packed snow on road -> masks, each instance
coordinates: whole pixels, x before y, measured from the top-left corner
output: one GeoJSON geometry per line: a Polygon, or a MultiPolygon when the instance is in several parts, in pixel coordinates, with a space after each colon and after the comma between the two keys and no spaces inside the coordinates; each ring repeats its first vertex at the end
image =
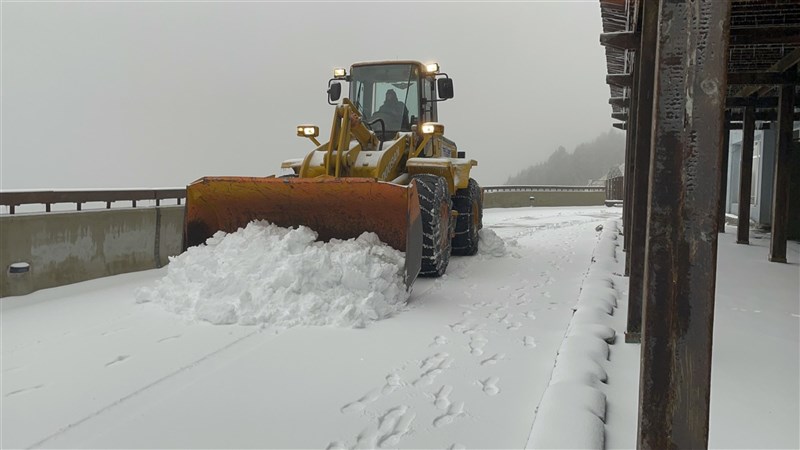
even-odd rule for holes
{"type": "Polygon", "coordinates": [[[606,357],[615,332],[592,321],[614,309],[616,291],[611,277],[617,263],[618,207],[496,209],[486,210],[479,255],[452,258],[446,275],[438,279],[418,279],[409,296],[402,282],[402,255],[367,234],[351,241],[314,242],[314,233],[307,229],[288,230],[256,222],[240,232],[216,236],[211,243],[174,258],[167,268],[100,279],[3,300],[2,447],[141,447],[462,448],[518,448],[527,446],[540,403],[548,425],[533,442],[544,445],[572,424],[579,424],[566,442],[602,446],[602,374],[596,368],[606,357]],[[565,409],[559,398],[579,400],[565,409]]]}

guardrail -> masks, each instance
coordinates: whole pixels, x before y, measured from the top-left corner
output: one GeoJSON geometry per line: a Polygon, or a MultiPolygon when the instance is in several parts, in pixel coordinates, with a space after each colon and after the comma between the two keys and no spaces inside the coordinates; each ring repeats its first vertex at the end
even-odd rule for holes
{"type": "Polygon", "coordinates": [[[605,192],[605,186],[580,186],[558,185],[500,185],[498,186],[484,186],[483,189],[484,193],[497,192],[540,192],[544,191],[557,192],[605,192]]]}
{"type": "MultiPolygon", "coordinates": [[[[31,205],[44,205],[44,211],[21,211],[25,212],[53,212],[52,205],[75,204],[75,210],[81,211],[84,203],[105,203],[105,208],[110,210],[115,202],[130,202],[131,207],[137,207],[137,202],[147,202],[156,206],[161,206],[161,201],[175,199],[177,205],[181,205],[186,196],[186,188],[164,188],[162,189],[128,189],[106,190],[58,190],[36,191],[12,191],[0,192],[0,206],[8,207],[8,214],[17,214],[17,207],[31,205]]],[[[572,193],[576,195],[583,193],[596,195],[607,191],[606,187],[602,186],[537,185],[496,185],[483,187],[483,192],[489,197],[527,193],[572,193]]],[[[530,204],[530,197],[511,200],[511,204],[506,201],[489,201],[487,206],[521,206],[530,204]]],[[[567,205],[573,204],[572,198],[560,198],[545,202],[543,197],[536,202],[542,206],[556,206],[560,204],[567,205]]],[[[580,200],[578,204],[585,204],[587,200],[580,200]]]]}
{"type": "Polygon", "coordinates": [[[133,189],[127,190],[123,189],[111,190],[59,190],[37,191],[12,191],[0,192],[0,206],[5,206],[9,208],[9,214],[15,214],[17,207],[24,205],[45,204],[45,212],[51,212],[51,204],[75,203],[77,211],[81,211],[83,203],[100,202],[106,202],[106,209],[111,209],[112,203],[122,201],[130,201],[132,207],[137,207],[137,201],[154,201],[156,206],[161,206],[161,200],[176,199],[179,206],[186,195],[186,188],[166,188],[164,189],[133,189]]]}

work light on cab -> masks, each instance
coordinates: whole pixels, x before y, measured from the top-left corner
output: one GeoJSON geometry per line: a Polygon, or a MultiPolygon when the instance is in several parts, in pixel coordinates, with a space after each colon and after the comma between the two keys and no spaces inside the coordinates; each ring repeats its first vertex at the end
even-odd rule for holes
{"type": "Polygon", "coordinates": [[[428,73],[438,73],[439,71],[439,67],[438,63],[429,63],[425,65],[426,71],[428,73]]]}
{"type": "Polygon", "coordinates": [[[297,125],[297,136],[309,138],[311,140],[318,146],[320,145],[316,138],[319,134],[319,127],[314,125],[297,125]]]}
{"type": "Polygon", "coordinates": [[[440,123],[430,122],[423,124],[421,128],[422,135],[429,135],[440,136],[444,134],[444,125],[440,123]]]}

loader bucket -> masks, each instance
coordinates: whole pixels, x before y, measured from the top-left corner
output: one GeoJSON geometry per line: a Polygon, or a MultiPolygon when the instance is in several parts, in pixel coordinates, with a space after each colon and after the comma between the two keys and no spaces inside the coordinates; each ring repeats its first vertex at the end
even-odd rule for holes
{"type": "Polygon", "coordinates": [[[306,226],[316,231],[320,240],[327,241],[333,238],[344,240],[357,237],[367,230],[376,233],[383,243],[406,253],[405,281],[408,288],[412,285],[420,269],[422,250],[422,228],[416,183],[405,186],[362,178],[309,178],[205,177],[187,186],[184,238],[184,248],[202,244],[217,231],[234,232],[255,220],[266,220],[282,227],[306,226]]]}

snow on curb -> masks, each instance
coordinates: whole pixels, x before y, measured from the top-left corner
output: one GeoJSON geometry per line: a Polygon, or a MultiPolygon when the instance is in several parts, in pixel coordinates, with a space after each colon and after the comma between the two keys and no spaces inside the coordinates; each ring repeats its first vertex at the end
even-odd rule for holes
{"type": "Polygon", "coordinates": [[[605,224],[588,273],[583,283],[574,314],[558,354],[550,382],[537,409],[537,413],[526,448],[604,448],[606,400],[605,394],[598,387],[608,379],[603,363],[608,359],[609,345],[615,339],[615,330],[603,324],[605,317],[613,314],[618,295],[611,277],[616,259],[618,224],[616,220],[610,220],[605,224]],[[568,434],[563,430],[571,430],[568,434]]]}

